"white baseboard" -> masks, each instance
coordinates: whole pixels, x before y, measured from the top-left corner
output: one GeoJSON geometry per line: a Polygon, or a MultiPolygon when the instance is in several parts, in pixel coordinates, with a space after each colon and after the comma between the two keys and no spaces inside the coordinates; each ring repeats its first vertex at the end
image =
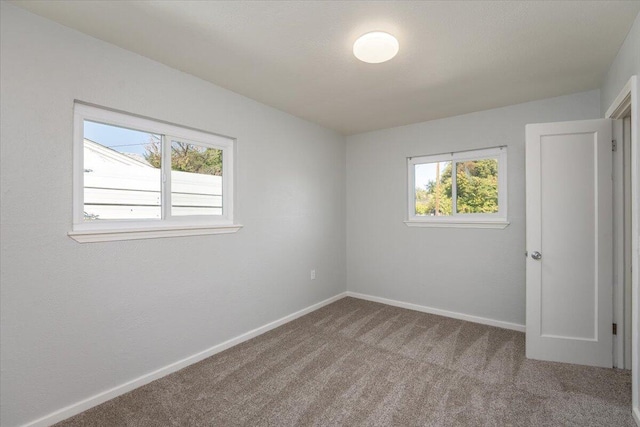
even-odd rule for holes
{"type": "Polygon", "coordinates": [[[404,302],[359,293],[350,291],[346,291],[346,296],[375,302],[422,312],[448,317],[471,322],[512,330],[523,332],[525,332],[525,325],[502,321],[450,311],[404,302]]]}
{"type": "Polygon", "coordinates": [[[183,359],[108,390],[56,411],[29,423],[23,427],[44,427],[49,426],[80,413],[123,394],[163,377],[202,360],[287,323],[345,297],[347,292],[344,292],[267,324],[183,359]]]}
{"type": "Polygon", "coordinates": [[[634,420],[639,427],[640,427],[640,410],[638,407],[634,407],[632,411],[632,413],[634,420]]]}

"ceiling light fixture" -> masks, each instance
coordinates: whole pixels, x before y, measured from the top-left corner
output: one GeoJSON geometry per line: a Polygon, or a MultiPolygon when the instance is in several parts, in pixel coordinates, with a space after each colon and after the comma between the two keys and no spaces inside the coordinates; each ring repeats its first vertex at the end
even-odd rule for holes
{"type": "Polygon", "coordinates": [[[395,57],[399,50],[399,44],[397,39],[389,33],[377,31],[364,34],[357,39],[353,46],[353,54],[361,61],[369,63],[380,63],[385,62],[395,57]]]}

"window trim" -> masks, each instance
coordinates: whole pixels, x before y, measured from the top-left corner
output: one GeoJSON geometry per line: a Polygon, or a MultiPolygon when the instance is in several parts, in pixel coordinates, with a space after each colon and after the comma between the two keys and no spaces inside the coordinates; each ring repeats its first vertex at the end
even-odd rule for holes
{"type": "Polygon", "coordinates": [[[242,226],[233,222],[234,194],[234,167],[235,139],[105,108],[87,104],[76,101],[74,105],[73,164],[73,219],[72,230],[67,235],[81,243],[90,242],[199,235],[208,234],[217,234],[237,232],[242,226]],[[162,159],[161,176],[162,182],[161,205],[162,219],[113,219],[96,222],[84,222],[84,120],[162,135],[162,159]],[[222,203],[223,209],[222,215],[195,215],[171,216],[171,187],[170,170],[167,178],[167,165],[171,164],[170,150],[165,149],[175,140],[223,150],[222,203]]]}
{"type": "Polygon", "coordinates": [[[410,227],[444,227],[467,228],[498,228],[503,229],[509,225],[507,214],[507,146],[499,146],[497,147],[412,157],[407,158],[407,186],[408,190],[407,194],[408,204],[407,219],[403,222],[410,227]],[[455,173],[452,173],[453,178],[452,187],[452,216],[420,216],[415,214],[415,165],[429,163],[448,161],[452,162],[452,171],[457,170],[457,163],[462,161],[487,159],[488,158],[497,158],[499,171],[498,178],[498,205],[499,211],[495,213],[479,214],[465,214],[457,213],[457,201],[455,173]]]}

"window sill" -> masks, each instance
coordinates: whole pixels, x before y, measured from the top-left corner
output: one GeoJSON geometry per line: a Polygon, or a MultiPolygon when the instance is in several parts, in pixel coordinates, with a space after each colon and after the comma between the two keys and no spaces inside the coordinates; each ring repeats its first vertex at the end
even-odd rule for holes
{"type": "Polygon", "coordinates": [[[80,243],[87,243],[131,240],[161,238],[192,236],[235,233],[241,229],[243,225],[235,224],[233,225],[218,225],[184,226],[160,227],[132,229],[106,230],[93,230],[69,231],[68,236],[80,243]]]}
{"type": "Polygon", "coordinates": [[[403,222],[409,227],[420,227],[443,228],[473,228],[496,229],[505,229],[510,223],[507,221],[480,221],[458,220],[446,220],[430,221],[410,220],[403,222]]]}

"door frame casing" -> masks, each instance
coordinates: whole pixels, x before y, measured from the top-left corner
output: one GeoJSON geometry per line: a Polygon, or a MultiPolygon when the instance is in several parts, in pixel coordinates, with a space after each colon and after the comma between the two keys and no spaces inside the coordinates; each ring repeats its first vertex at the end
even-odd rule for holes
{"type": "MultiPolygon", "coordinates": [[[[640,279],[640,254],[639,250],[640,240],[639,226],[640,218],[640,185],[638,185],[640,174],[640,153],[639,132],[640,118],[638,76],[634,75],[627,82],[605,114],[605,118],[621,119],[628,108],[631,107],[631,217],[631,263],[632,272],[631,276],[632,288],[631,304],[632,308],[632,361],[631,365],[632,371],[632,398],[633,416],[637,424],[640,425],[640,408],[639,389],[640,383],[639,379],[640,371],[639,337],[640,329],[639,317],[640,301],[639,283],[640,279]]],[[[623,307],[616,307],[616,310],[623,310],[623,307]]]]}

